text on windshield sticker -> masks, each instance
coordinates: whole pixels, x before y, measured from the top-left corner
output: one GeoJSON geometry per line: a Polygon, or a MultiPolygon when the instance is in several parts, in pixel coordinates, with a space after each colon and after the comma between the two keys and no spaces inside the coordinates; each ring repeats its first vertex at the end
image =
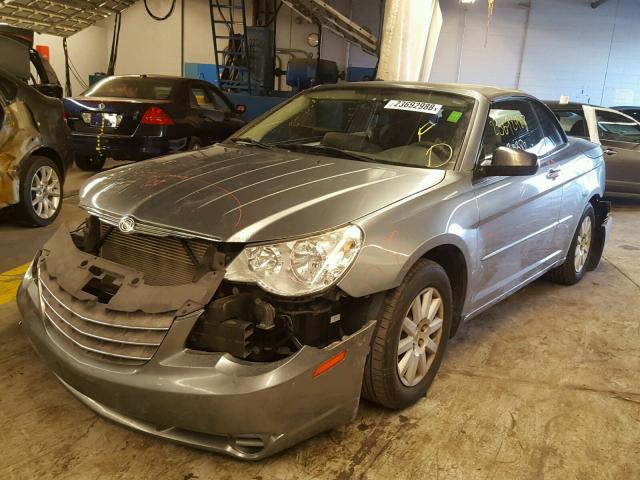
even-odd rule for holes
{"type": "Polygon", "coordinates": [[[412,111],[416,112],[432,114],[438,114],[442,108],[442,105],[435,104],[431,103],[414,101],[404,100],[389,100],[384,108],[387,109],[392,109],[412,111]]]}

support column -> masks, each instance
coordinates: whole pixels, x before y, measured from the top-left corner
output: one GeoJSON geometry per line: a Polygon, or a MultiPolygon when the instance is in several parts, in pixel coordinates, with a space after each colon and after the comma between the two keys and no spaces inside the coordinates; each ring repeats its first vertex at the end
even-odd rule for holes
{"type": "Polygon", "coordinates": [[[443,20],[438,0],[386,0],[380,56],[376,78],[389,81],[428,81],[443,20]]]}

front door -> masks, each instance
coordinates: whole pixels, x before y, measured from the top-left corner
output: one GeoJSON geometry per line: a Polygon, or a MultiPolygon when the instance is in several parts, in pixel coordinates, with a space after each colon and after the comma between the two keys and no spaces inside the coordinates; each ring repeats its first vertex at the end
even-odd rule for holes
{"type": "Polygon", "coordinates": [[[492,103],[485,130],[480,165],[490,164],[495,150],[499,145],[522,150],[539,155],[539,170],[534,176],[488,177],[477,180],[474,185],[479,217],[478,233],[479,271],[475,278],[473,305],[476,309],[505,296],[558,260],[561,255],[555,234],[559,218],[562,193],[555,153],[564,146],[564,137],[556,130],[545,132],[535,111],[540,106],[526,98],[515,98],[492,103]]]}
{"type": "Polygon", "coordinates": [[[197,82],[193,84],[190,89],[191,113],[190,117],[193,119],[193,123],[196,133],[200,140],[202,145],[208,145],[213,143],[219,139],[221,127],[224,123],[225,119],[225,112],[221,111],[204,83],[197,82]]]}
{"type": "Polygon", "coordinates": [[[595,108],[595,114],[598,137],[605,154],[606,174],[606,193],[640,194],[640,124],[630,117],[621,113],[603,109],[595,108]]]}
{"type": "Polygon", "coordinates": [[[210,97],[216,105],[216,109],[224,113],[224,118],[218,123],[216,131],[214,133],[214,141],[220,141],[224,140],[245,124],[245,123],[235,111],[235,107],[225,98],[222,93],[211,85],[207,85],[206,89],[210,97]]]}

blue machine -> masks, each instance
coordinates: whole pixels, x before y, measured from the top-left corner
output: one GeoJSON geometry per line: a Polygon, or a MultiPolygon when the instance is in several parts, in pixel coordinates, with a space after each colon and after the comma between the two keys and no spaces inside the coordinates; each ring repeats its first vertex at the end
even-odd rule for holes
{"type": "Polygon", "coordinates": [[[337,64],[332,61],[321,59],[297,58],[289,61],[287,68],[287,84],[298,91],[312,87],[312,82],[323,83],[337,83],[339,76],[337,64]]]}

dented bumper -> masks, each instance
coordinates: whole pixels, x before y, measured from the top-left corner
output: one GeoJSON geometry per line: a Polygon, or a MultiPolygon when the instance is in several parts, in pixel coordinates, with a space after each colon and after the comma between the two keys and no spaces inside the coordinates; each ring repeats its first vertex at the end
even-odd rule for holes
{"type": "MultiPolygon", "coordinates": [[[[48,306],[53,300],[42,293],[41,275],[55,276],[57,283],[71,290],[58,295],[74,294],[71,280],[85,274],[77,269],[86,269],[96,262],[109,271],[135,275],[126,268],[84,253],[74,248],[70,259],[67,231],[53,237],[37,267],[28,272],[17,295],[25,330],[35,348],[48,366],[69,390],[86,405],[103,416],[132,428],[185,444],[245,459],[260,459],[284,449],[318,433],[353,419],[358,407],[363,370],[373,329],[373,321],[355,333],[323,349],[305,346],[290,357],[272,363],[255,363],[243,361],[225,353],[206,353],[185,348],[186,339],[202,311],[197,304],[199,299],[194,297],[186,314],[178,308],[159,346],[150,359],[142,364],[117,364],[91,355],[70,340],[62,329],[49,319],[48,306]],[[343,359],[330,370],[317,376],[316,368],[336,356],[343,359]],[[56,261],[65,258],[66,271],[56,271],[56,261]]],[[[124,282],[117,294],[123,298],[137,287],[124,282]]],[[[145,286],[151,295],[157,287],[145,286]]]]}

